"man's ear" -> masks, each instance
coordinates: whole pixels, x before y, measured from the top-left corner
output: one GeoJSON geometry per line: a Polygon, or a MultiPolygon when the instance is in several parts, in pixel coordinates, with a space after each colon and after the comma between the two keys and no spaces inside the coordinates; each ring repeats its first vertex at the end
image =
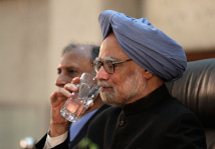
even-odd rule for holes
{"type": "Polygon", "coordinates": [[[152,78],[153,76],[153,74],[147,70],[145,70],[144,75],[144,77],[148,80],[152,78]]]}

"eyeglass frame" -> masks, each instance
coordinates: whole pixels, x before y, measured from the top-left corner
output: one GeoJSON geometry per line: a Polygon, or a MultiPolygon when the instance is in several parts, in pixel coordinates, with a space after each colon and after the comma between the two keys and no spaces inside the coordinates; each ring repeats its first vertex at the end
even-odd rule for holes
{"type": "Polygon", "coordinates": [[[98,60],[94,60],[92,66],[96,72],[97,72],[101,69],[102,65],[104,69],[108,74],[113,74],[115,71],[115,64],[120,64],[128,61],[132,61],[132,59],[127,59],[129,60],[118,61],[114,61],[108,60],[101,62],[103,61],[98,60]],[[108,63],[109,61],[112,66],[112,72],[108,72],[106,67],[109,67],[107,65],[107,61],[108,63]],[[98,64],[98,61],[101,65],[101,66],[98,71],[97,69],[96,71],[96,61],[98,64]],[[106,62],[106,66],[105,64],[106,62]]]}

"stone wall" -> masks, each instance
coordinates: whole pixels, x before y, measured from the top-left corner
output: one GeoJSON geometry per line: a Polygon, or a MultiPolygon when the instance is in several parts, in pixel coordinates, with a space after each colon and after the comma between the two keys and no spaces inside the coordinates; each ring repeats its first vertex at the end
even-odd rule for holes
{"type": "Polygon", "coordinates": [[[151,23],[156,27],[160,29],[166,33],[180,44],[181,44],[186,51],[194,51],[198,50],[198,51],[210,49],[214,50],[215,44],[215,30],[215,11],[214,7],[215,5],[215,1],[213,0],[201,1],[203,0],[183,0],[177,1],[179,0],[145,0],[143,4],[144,10],[143,15],[148,18],[151,23]]]}

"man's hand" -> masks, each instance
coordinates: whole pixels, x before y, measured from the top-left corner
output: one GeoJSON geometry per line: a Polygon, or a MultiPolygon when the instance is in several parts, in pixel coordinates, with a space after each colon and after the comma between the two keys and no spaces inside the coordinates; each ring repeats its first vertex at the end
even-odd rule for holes
{"type": "Polygon", "coordinates": [[[72,97],[72,92],[77,92],[78,90],[78,88],[74,85],[77,84],[78,84],[80,80],[79,78],[74,78],[72,81],[72,83],[69,83],[64,86],[64,88],[59,88],[59,90],[53,93],[50,98],[51,106],[51,118],[49,134],[51,137],[55,137],[61,135],[67,131],[69,127],[70,123],[70,122],[63,117],[60,112],[60,111],[63,107],[67,99],[72,97]]]}

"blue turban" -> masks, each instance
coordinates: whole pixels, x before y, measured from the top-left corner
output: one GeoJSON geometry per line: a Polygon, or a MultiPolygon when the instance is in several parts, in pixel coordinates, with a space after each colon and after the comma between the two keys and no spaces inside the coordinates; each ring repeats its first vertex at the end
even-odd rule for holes
{"type": "Polygon", "coordinates": [[[102,32],[103,36],[103,41],[107,37],[109,33],[113,32],[122,50],[134,61],[139,65],[165,81],[172,81],[180,78],[183,74],[185,70],[187,65],[187,61],[185,53],[182,47],[174,40],[169,37],[161,31],[153,27],[151,23],[145,18],[136,19],[125,15],[123,13],[119,13],[111,10],[106,10],[101,13],[98,18],[102,32]]]}

